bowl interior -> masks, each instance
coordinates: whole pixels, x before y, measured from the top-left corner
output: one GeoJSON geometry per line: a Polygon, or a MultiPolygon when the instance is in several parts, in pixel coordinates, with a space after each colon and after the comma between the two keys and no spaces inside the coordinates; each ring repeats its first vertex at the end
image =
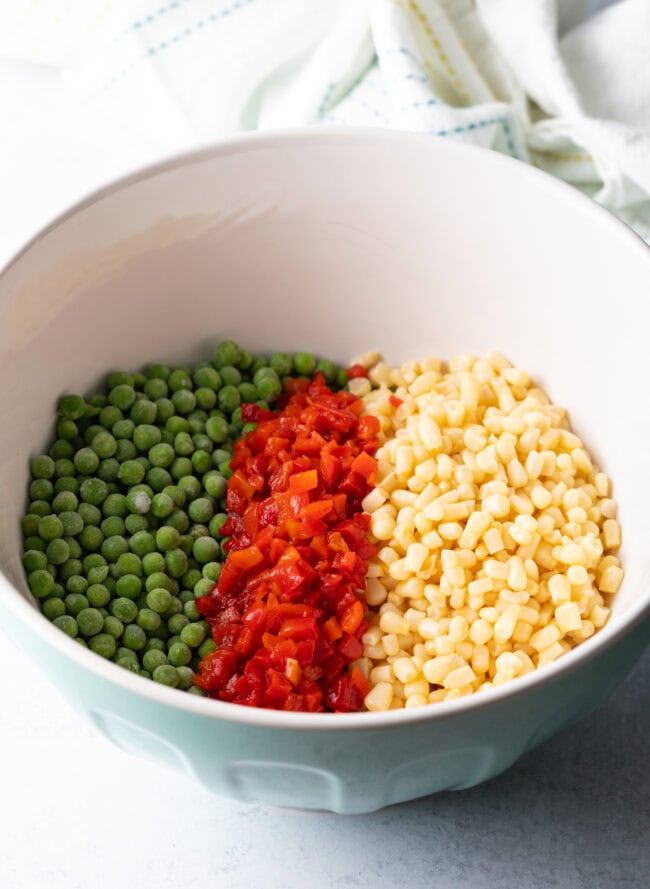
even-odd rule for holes
{"type": "Polygon", "coordinates": [[[209,356],[212,345],[222,338],[236,339],[252,351],[305,349],[343,361],[363,350],[378,349],[389,362],[433,354],[442,357],[499,350],[527,370],[555,401],[568,407],[573,426],[613,482],[624,534],[625,581],[604,635],[648,600],[650,513],[649,413],[645,407],[650,384],[644,320],[650,280],[650,260],[642,243],[595,205],[545,176],[494,154],[402,133],[312,133],[247,137],[155,167],[104,191],[64,217],[33,242],[0,278],[0,339],[2,447],[0,470],[0,564],[20,595],[30,597],[21,570],[19,518],[24,508],[28,457],[44,447],[52,429],[54,400],[65,391],[91,391],[109,369],[135,369],[152,360],[187,361],[209,356]]]}

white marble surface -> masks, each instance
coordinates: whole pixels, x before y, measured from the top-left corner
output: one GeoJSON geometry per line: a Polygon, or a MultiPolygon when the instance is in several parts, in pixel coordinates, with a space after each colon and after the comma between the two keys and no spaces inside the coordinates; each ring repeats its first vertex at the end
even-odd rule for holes
{"type": "MultiPolygon", "coordinates": [[[[650,869],[650,651],[621,690],[594,715],[532,753],[508,773],[477,789],[432,797],[367,816],[345,817],[240,805],[211,797],[186,779],[129,757],[111,746],[87,727],[22,653],[0,635],[0,888],[5,889],[146,889],[176,889],[180,886],[282,889],[403,886],[442,889],[608,889],[646,886],[650,869]]],[[[61,89],[55,72],[0,63],[0,99],[5,127],[0,144],[0,263],[46,220],[96,185],[165,152],[165,144],[148,144],[109,120],[100,120],[61,89]]]]}

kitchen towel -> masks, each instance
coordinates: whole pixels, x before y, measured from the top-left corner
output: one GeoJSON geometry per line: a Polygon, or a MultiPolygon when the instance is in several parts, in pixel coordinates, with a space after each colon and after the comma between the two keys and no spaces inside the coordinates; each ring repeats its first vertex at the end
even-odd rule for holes
{"type": "Polygon", "coordinates": [[[597,12],[588,0],[168,0],[13,0],[0,10],[0,55],[58,67],[70,86],[107,114],[116,116],[157,142],[163,152],[193,146],[233,132],[317,123],[393,127],[471,142],[531,163],[575,185],[617,214],[650,243],[650,0],[620,0],[597,12]]]}

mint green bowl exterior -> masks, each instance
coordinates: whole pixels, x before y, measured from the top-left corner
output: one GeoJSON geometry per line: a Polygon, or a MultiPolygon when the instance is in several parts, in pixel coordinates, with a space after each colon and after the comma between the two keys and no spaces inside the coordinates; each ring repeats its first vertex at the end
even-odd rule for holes
{"type": "Polygon", "coordinates": [[[650,441],[650,421],[637,406],[650,387],[637,311],[650,292],[649,254],[633,234],[586,199],[537,172],[493,154],[428,138],[387,132],[314,131],[242,137],[140,172],[91,197],[37,236],[0,276],[0,362],[4,369],[0,526],[0,627],[30,655],[73,705],[121,748],[187,773],[218,795],[295,807],[357,814],[443,790],[467,788],[495,776],[553,733],[590,712],[610,694],[641,655],[650,635],[649,561],[644,542],[649,536],[650,473],[642,440],[650,441]],[[553,665],[494,690],[418,710],[343,715],[274,713],[196,698],[137,677],[79,647],[43,618],[30,600],[20,566],[19,518],[23,510],[27,459],[46,443],[54,399],[63,391],[92,386],[109,367],[135,367],[149,360],[189,360],[223,337],[238,339],[253,351],[303,347],[341,360],[375,347],[389,359],[500,349],[533,373],[555,398],[569,405],[576,427],[615,482],[625,536],[626,580],[607,628],[553,665]],[[597,359],[611,340],[610,367],[597,359]],[[562,330],[547,317],[551,312],[562,318],[562,330]]]}

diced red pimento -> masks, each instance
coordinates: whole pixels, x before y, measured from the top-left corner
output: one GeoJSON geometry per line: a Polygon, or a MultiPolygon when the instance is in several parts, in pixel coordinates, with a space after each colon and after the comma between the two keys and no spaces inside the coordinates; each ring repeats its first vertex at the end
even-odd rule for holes
{"type": "MultiPolygon", "coordinates": [[[[358,668],[349,666],[363,654],[362,637],[367,628],[363,590],[369,560],[377,551],[367,540],[368,518],[360,505],[376,479],[379,419],[361,415],[362,401],[346,391],[332,392],[318,373],[312,381],[287,381],[285,407],[275,415],[250,404],[242,406],[242,418],[259,426],[235,444],[227,495],[228,520],[222,530],[230,536],[229,551],[217,585],[196,604],[208,622],[217,648],[202,659],[194,682],[212,697],[244,705],[285,710],[346,712],[360,710],[370,686],[358,668]]],[[[361,375],[354,366],[348,374],[361,375]]]]}

